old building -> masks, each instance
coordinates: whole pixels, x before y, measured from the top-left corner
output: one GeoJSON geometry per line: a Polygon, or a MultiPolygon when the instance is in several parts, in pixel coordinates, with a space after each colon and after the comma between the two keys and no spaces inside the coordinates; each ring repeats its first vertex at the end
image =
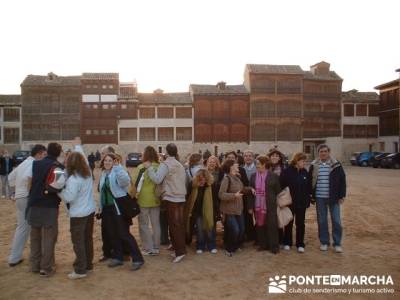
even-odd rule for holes
{"type": "Polygon", "coordinates": [[[138,93],[138,118],[126,117],[121,117],[118,126],[119,138],[118,142],[120,146],[130,152],[142,151],[147,145],[151,145],[156,148],[158,152],[165,152],[165,147],[168,143],[173,142],[177,144],[182,152],[187,153],[192,151],[193,141],[193,113],[192,102],[189,93],[165,93],[159,89],[151,93],[138,93]]]}
{"type": "Polygon", "coordinates": [[[136,84],[132,83],[119,83],[119,73],[83,73],[81,79],[82,96],[81,107],[81,138],[84,144],[118,144],[118,124],[119,120],[128,118],[133,119],[137,119],[137,91],[136,84]]]}
{"type": "Polygon", "coordinates": [[[379,149],[378,141],[379,129],[379,95],[375,92],[360,92],[356,90],[352,90],[342,93],[342,124],[343,146],[344,157],[346,158],[350,157],[353,152],[360,151],[378,151],[379,149]]]}
{"type": "Polygon", "coordinates": [[[243,85],[228,85],[224,82],[220,82],[216,85],[208,85],[190,84],[190,94],[193,99],[194,115],[194,140],[196,150],[203,150],[207,149],[215,153],[219,153],[222,151],[247,148],[249,143],[249,93],[243,85]]]}
{"type": "Polygon", "coordinates": [[[22,135],[21,116],[21,99],[20,95],[0,95],[0,144],[4,144],[9,150],[16,150],[19,146],[21,142],[22,135]]]}
{"type": "Polygon", "coordinates": [[[379,96],[380,106],[379,115],[380,125],[379,132],[380,148],[379,150],[387,152],[399,152],[400,126],[400,116],[399,112],[400,108],[400,79],[398,79],[376,86],[375,89],[379,90],[379,96]]]}
{"type": "Polygon", "coordinates": [[[316,146],[322,143],[328,143],[332,149],[332,152],[338,157],[342,156],[341,129],[341,102],[342,80],[335,72],[330,70],[330,64],[325,62],[320,62],[310,67],[310,71],[304,72],[303,89],[303,99],[304,103],[303,108],[304,113],[303,132],[303,150],[312,160],[316,155],[316,146]]]}
{"type": "Polygon", "coordinates": [[[30,144],[34,141],[62,141],[71,140],[80,134],[80,113],[81,91],[80,76],[59,76],[50,72],[47,76],[29,75],[24,80],[21,85],[22,117],[22,138],[25,143],[30,144]]]}

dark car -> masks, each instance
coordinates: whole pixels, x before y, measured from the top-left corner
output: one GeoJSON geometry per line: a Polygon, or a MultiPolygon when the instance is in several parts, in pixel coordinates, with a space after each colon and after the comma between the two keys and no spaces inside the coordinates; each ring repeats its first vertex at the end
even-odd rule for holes
{"type": "Polygon", "coordinates": [[[368,162],[369,166],[371,166],[375,168],[381,167],[381,161],[386,157],[392,153],[382,153],[371,157],[368,162]]]}
{"type": "Polygon", "coordinates": [[[18,166],[21,163],[27,158],[30,156],[31,152],[26,150],[19,150],[15,151],[12,158],[13,158],[13,162],[14,166],[18,166]]]}
{"type": "Polygon", "coordinates": [[[142,163],[142,154],[140,153],[129,153],[126,158],[126,167],[136,167],[142,163]]]}
{"type": "Polygon", "coordinates": [[[394,153],[390,154],[381,160],[381,167],[386,168],[391,168],[400,169],[400,153],[394,153]]]}
{"type": "Polygon", "coordinates": [[[357,157],[362,153],[360,152],[354,152],[351,157],[350,160],[351,165],[352,165],[356,166],[357,164],[357,157]]]}
{"type": "Polygon", "coordinates": [[[380,154],[380,152],[363,152],[359,154],[356,160],[357,161],[357,165],[360,166],[367,167],[368,165],[369,159],[374,156],[380,154]]]}

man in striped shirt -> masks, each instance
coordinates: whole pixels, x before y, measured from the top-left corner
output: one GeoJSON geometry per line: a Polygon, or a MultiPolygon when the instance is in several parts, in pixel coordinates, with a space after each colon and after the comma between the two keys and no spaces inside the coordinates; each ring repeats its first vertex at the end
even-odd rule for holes
{"type": "Polygon", "coordinates": [[[342,230],[340,212],[340,205],[343,204],[346,194],[346,180],[344,171],[342,165],[335,159],[330,156],[330,149],[327,145],[323,144],[317,147],[319,158],[313,161],[309,170],[312,180],[313,194],[313,198],[316,203],[317,209],[317,214],[319,238],[321,243],[320,248],[321,251],[327,251],[330,244],[330,238],[328,228],[328,207],[330,212],[332,221],[332,229],[333,245],[337,253],[341,253],[343,250],[341,246],[342,230]]]}

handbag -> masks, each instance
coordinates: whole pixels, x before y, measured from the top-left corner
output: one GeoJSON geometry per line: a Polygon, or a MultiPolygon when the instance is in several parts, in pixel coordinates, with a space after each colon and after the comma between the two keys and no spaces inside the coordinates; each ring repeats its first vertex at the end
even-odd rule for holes
{"type": "Polygon", "coordinates": [[[293,220],[293,215],[289,207],[279,207],[278,205],[277,210],[278,224],[279,228],[283,228],[287,225],[293,220]]]}
{"type": "Polygon", "coordinates": [[[128,193],[126,196],[115,198],[116,203],[123,217],[127,219],[131,219],[137,216],[140,212],[140,208],[137,202],[137,198],[132,198],[128,193]]]}
{"type": "Polygon", "coordinates": [[[281,208],[286,207],[292,204],[292,198],[291,196],[289,187],[285,187],[277,196],[277,202],[279,207],[281,208]]]}

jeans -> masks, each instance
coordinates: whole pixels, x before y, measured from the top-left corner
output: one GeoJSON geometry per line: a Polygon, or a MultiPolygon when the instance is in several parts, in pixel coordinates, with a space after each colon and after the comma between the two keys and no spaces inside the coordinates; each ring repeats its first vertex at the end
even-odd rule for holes
{"type": "MultiPolygon", "coordinates": [[[[296,247],[305,247],[304,241],[305,231],[305,218],[306,208],[304,207],[290,207],[291,210],[293,214],[294,219],[296,226],[296,247]]],[[[292,236],[293,220],[292,220],[284,227],[284,231],[283,244],[285,245],[292,246],[292,236]]]]}
{"type": "Polygon", "coordinates": [[[206,246],[209,251],[216,249],[216,233],[215,226],[209,231],[208,232],[203,229],[203,219],[201,216],[196,218],[196,239],[197,237],[196,245],[196,249],[199,250],[205,250],[206,246]]]}
{"type": "Polygon", "coordinates": [[[16,263],[22,259],[23,251],[30,234],[30,226],[27,222],[25,218],[26,210],[28,199],[28,197],[23,197],[21,198],[17,198],[15,202],[16,204],[17,226],[14,236],[11,251],[8,262],[11,263],[16,263]]]}
{"type": "Polygon", "coordinates": [[[8,175],[0,175],[1,185],[2,185],[1,196],[6,196],[4,197],[9,198],[11,195],[11,190],[8,179],[8,175]]]}
{"type": "Polygon", "coordinates": [[[330,238],[328,228],[328,207],[330,212],[332,225],[333,246],[340,246],[342,237],[342,230],[340,212],[340,205],[336,202],[332,202],[328,199],[321,198],[317,198],[316,201],[317,216],[318,224],[318,228],[320,243],[324,245],[330,245],[330,238]]]}
{"type": "Polygon", "coordinates": [[[245,228],[244,227],[244,219],[243,215],[232,215],[226,214],[225,217],[225,223],[224,227],[225,233],[224,232],[225,240],[225,249],[229,252],[235,252],[240,246],[241,242],[243,238],[245,228]]]}
{"type": "Polygon", "coordinates": [[[139,232],[143,247],[147,251],[158,250],[160,246],[160,207],[140,207],[140,213],[138,217],[139,225],[139,232]],[[151,224],[151,230],[150,227],[150,222],[151,224]]]}
{"type": "Polygon", "coordinates": [[[94,216],[94,212],[88,216],[84,217],[70,217],[70,226],[71,238],[73,245],[73,249],[75,253],[76,257],[73,265],[74,267],[74,271],[78,274],[86,274],[87,270],[93,270],[93,234],[94,216]]]}

